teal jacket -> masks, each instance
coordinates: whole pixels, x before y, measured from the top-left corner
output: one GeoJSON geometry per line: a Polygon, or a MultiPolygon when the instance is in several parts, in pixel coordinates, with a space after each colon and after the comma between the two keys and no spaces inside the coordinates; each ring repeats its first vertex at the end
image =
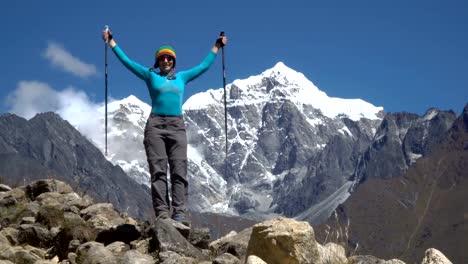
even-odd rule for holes
{"type": "Polygon", "coordinates": [[[197,66],[185,71],[177,72],[174,79],[170,80],[154,71],[154,69],[143,66],[129,59],[120,47],[117,45],[112,48],[118,58],[124,65],[128,69],[141,79],[144,80],[149,90],[152,103],[152,113],[156,114],[165,115],[178,116],[182,115],[182,105],[185,87],[187,83],[193,80],[208,70],[216,57],[216,53],[210,51],[203,61],[197,66]]]}

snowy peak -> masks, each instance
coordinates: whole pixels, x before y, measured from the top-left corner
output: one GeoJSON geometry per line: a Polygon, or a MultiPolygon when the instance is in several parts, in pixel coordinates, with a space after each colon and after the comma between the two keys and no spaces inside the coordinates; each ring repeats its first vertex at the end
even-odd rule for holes
{"type": "Polygon", "coordinates": [[[112,112],[125,109],[129,114],[134,113],[136,113],[132,111],[136,111],[139,115],[142,111],[149,114],[150,110],[151,112],[151,107],[147,104],[142,101],[135,96],[131,95],[121,100],[116,100],[109,103],[108,108],[109,112],[112,112]]]}
{"type": "Polygon", "coordinates": [[[303,74],[296,71],[292,69],[287,66],[282,62],[278,62],[274,67],[265,71],[260,75],[263,77],[279,79],[278,80],[284,79],[288,80],[288,78],[293,81],[303,80],[305,79],[309,82],[303,74]]]}
{"type": "Polygon", "coordinates": [[[141,122],[145,122],[151,111],[151,107],[133,95],[128,96],[128,97],[121,100],[117,100],[109,103],[108,108],[110,114],[114,116],[114,118],[118,117],[122,118],[126,118],[129,122],[141,125],[141,122]]]}
{"type": "Polygon", "coordinates": [[[427,121],[431,120],[439,114],[439,110],[434,108],[431,108],[427,110],[423,117],[423,121],[427,121]]]}
{"type": "MultiPolygon", "coordinates": [[[[268,102],[272,102],[288,100],[296,104],[300,110],[307,106],[320,110],[322,114],[330,118],[334,118],[338,116],[345,116],[355,121],[361,118],[373,119],[380,119],[379,112],[383,111],[383,107],[377,107],[360,99],[346,99],[329,97],[302,74],[288,67],[282,62],[278,62],[275,66],[263,72],[259,75],[251,76],[246,79],[237,79],[231,84],[227,85],[228,95],[228,106],[259,104],[263,105],[268,102]]],[[[188,99],[183,106],[184,110],[198,110],[222,104],[224,89],[217,89],[197,94],[188,99]]]]}

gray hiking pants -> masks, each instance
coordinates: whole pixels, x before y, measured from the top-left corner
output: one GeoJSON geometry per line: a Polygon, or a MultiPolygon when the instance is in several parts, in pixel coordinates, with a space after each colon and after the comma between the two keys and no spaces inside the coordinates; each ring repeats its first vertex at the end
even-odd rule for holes
{"type": "Polygon", "coordinates": [[[171,187],[171,194],[173,215],[182,214],[186,212],[186,202],[188,193],[187,168],[187,140],[184,121],[182,116],[166,116],[151,114],[147,121],[144,134],[144,144],[151,177],[151,187],[153,206],[157,217],[170,212],[170,204],[167,177],[167,165],[169,164],[171,187]]]}

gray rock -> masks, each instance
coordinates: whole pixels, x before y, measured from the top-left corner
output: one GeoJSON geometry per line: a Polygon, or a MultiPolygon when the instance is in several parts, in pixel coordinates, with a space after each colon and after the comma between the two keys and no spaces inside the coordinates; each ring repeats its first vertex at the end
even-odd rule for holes
{"type": "Polygon", "coordinates": [[[425,250],[425,254],[421,264],[452,264],[452,263],[443,253],[436,249],[432,248],[425,250]]]}
{"type": "Polygon", "coordinates": [[[211,238],[210,234],[210,230],[207,228],[192,228],[188,240],[189,238],[190,243],[198,248],[204,249],[208,249],[211,238]]]}
{"type": "Polygon", "coordinates": [[[348,263],[345,250],[343,247],[337,244],[329,242],[324,246],[323,246],[317,243],[317,247],[319,252],[320,259],[322,260],[322,263],[346,264],[348,263]]]}
{"type": "Polygon", "coordinates": [[[0,184],[0,192],[6,192],[11,190],[12,188],[7,185],[3,184],[0,184]]]}
{"type": "Polygon", "coordinates": [[[34,224],[35,222],[35,217],[23,217],[21,220],[20,224],[34,224]]]}
{"type": "Polygon", "coordinates": [[[26,193],[31,200],[35,200],[40,194],[48,192],[55,192],[63,194],[72,192],[73,191],[71,187],[67,184],[61,181],[59,181],[55,179],[45,179],[43,180],[39,180],[32,183],[26,186],[25,189],[26,193]]]}
{"type": "Polygon", "coordinates": [[[0,259],[7,260],[17,264],[21,264],[26,263],[24,264],[34,263],[39,260],[43,259],[45,255],[45,251],[34,247],[28,246],[24,247],[16,246],[9,246],[0,244],[0,259]]]}
{"type": "Polygon", "coordinates": [[[77,257],[78,257],[76,253],[71,252],[71,253],[68,254],[67,257],[71,264],[77,264],[76,259],[77,261],[77,257]]]}
{"type": "Polygon", "coordinates": [[[139,239],[142,235],[141,233],[135,225],[127,224],[121,224],[123,225],[114,226],[109,229],[100,231],[96,238],[96,241],[103,243],[107,245],[114,242],[119,241],[129,244],[133,241],[139,239]]]}
{"type": "Polygon", "coordinates": [[[247,260],[246,263],[247,264],[268,264],[260,258],[254,255],[250,255],[247,260]]]}
{"type": "Polygon", "coordinates": [[[124,224],[125,223],[124,219],[120,217],[119,213],[115,211],[113,205],[110,203],[99,203],[90,206],[82,210],[81,213],[83,215],[83,219],[89,223],[90,223],[97,229],[102,230],[106,230],[112,227],[124,224]]]}
{"type": "Polygon", "coordinates": [[[130,249],[130,246],[122,242],[118,241],[105,246],[105,247],[112,252],[114,256],[121,257],[125,255],[130,249]]]}
{"type": "Polygon", "coordinates": [[[68,245],[68,251],[71,252],[75,252],[76,250],[81,244],[79,240],[71,240],[68,245]]]}
{"type": "Polygon", "coordinates": [[[11,246],[11,244],[7,237],[0,231],[0,244],[2,244],[6,245],[11,246]]]}
{"type": "Polygon", "coordinates": [[[368,255],[359,255],[357,256],[353,256],[348,258],[348,264],[405,264],[405,263],[399,260],[386,260],[380,259],[376,257],[368,255]]]}
{"type": "Polygon", "coordinates": [[[103,244],[95,242],[88,242],[79,246],[77,250],[77,256],[76,263],[99,264],[113,264],[117,263],[117,259],[112,253],[109,249],[105,248],[103,244]]]}
{"type": "Polygon", "coordinates": [[[220,241],[216,243],[213,243],[211,249],[216,255],[220,255],[224,253],[229,253],[236,257],[242,261],[244,261],[246,257],[249,241],[251,237],[252,232],[252,228],[247,228],[238,233],[231,237],[225,238],[220,241]]]}
{"type": "Polygon", "coordinates": [[[191,230],[191,228],[187,226],[182,223],[171,219],[167,219],[167,221],[171,221],[173,226],[181,233],[183,237],[187,239],[189,237],[191,230]]]}
{"type": "Polygon", "coordinates": [[[65,194],[57,192],[47,192],[39,195],[35,200],[40,204],[45,204],[56,205],[60,204],[65,206],[66,209],[74,207],[81,209],[84,209],[92,204],[91,200],[80,197],[77,193],[73,192],[65,193],[65,194]]]}
{"type": "Polygon", "coordinates": [[[235,256],[229,253],[223,253],[223,254],[219,256],[214,259],[213,264],[241,264],[241,260],[235,256]]]}
{"type": "Polygon", "coordinates": [[[134,249],[143,254],[148,254],[149,252],[150,237],[146,239],[135,241],[133,241],[130,243],[132,247],[132,249],[134,249]]]}
{"type": "Polygon", "coordinates": [[[66,258],[71,249],[75,249],[82,243],[92,241],[96,239],[98,231],[92,227],[89,223],[85,222],[80,216],[73,213],[64,213],[64,220],[59,233],[57,235],[55,241],[55,247],[57,250],[57,255],[62,259],[66,258]]]}
{"type": "Polygon", "coordinates": [[[172,224],[172,221],[160,219],[156,221],[156,222],[152,228],[152,239],[150,242],[150,249],[153,248],[161,252],[169,251],[174,252],[183,256],[191,257],[199,259],[205,259],[205,257],[200,250],[196,248],[185,239],[180,233],[172,224]]]}
{"type": "Polygon", "coordinates": [[[7,227],[1,230],[0,229],[0,234],[1,234],[8,240],[10,245],[14,245],[12,246],[18,245],[18,239],[19,231],[16,229],[12,227],[7,227]]]}
{"type": "Polygon", "coordinates": [[[18,244],[26,244],[38,247],[45,248],[50,247],[53,243],[53,237],[49,230],[41,226],[34,224],[24,224],[19,227],[18,240],[18,244]]]}
{"type": "Polygon", "coordinates": [[[143,254],[135,250],[131,250],[127,252],[126,252],[124,256],[121,259],[121,264],[151,264],[155,263],[154,259],[149,255],[145,254],[143,254]]]}

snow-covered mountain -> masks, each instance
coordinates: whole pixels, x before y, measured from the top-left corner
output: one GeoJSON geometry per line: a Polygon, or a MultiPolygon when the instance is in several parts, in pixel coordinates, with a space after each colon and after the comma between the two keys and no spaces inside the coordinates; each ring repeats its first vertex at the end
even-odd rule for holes
{"type": "MultiPolygon", "coordinates": [[[[209,169],[211,178],[218,182],[223,179],[223,188],[214,188],[208,193],[197,191],[193,197],[199,197],[197,205],[202,209],[204,203],[223,197],[225,203],[223,207],[240,214],[251,215],[278,213],[295,216],[307,208],[324,200],[338,190],[344,190],[336,195],[336,201],[342,201],[348,195],[346,186],[350,187],[349,176],[354,168],[353,161],[346,162],[346,167],[338,166],[336,173],[319,181],[326,186],[320,190],[308,189],[309,197],[293,197],[298,185],[302,184],[306,178],[319,179],[317,173],[322,168],[331,168],[329,161],[325,161],[317,168],[314,159],[321,159],[321,154],[339,150],[343,159],[350,159],[362,152],[369,143],[382,119],[383,109],[359,99],[345,99],[329,97],[302,74],[290,69],[281,62],[259,75],[242,80],[236,80],[228,86],[228,145],[227,170],[224,166],[224,126],[223,89],[211,90],[195,95],[188,99],[184,105],[190,148],[196,156],[203,157],[204,167],[209,169]],[[352,151],[348,153],[335,146],[337,141],[345,142],[352,151]]],[[[195,168],[192,175],[197,175],[195,168]]]]}
{"type": "MultiPolygon", "coordinates": [[[[282,203],[278,200],[288,188],[278,188],[292,177],[299,183],[301,178],[313,177],[314,173],[308,166],[312,159],[325,150],[335,137],[345,138],[352,142],[365,138],[368,144],[382,118],[382,109],[359,99],[345,99],[329,97],[302,74],[295,71],[280,63],[258,75],[242,80],[236,80],[227,86],[228,94],[228,149],[227,166],[225,166],[224,145],[224,120],[223,89],[211,90],[197,94],[188,99],[184,105],[185,118],[189,140],[190,208],[197,211],[212,211],[236,214],[283,213],[282,203]]],[[[143,131],[150,107],[135,97],[131,96],[122,100],[109,103],[109,159],[120,166],[132,177],[142,184],[149,185],[149,177],[143,145],[143,131]]],[[[350,184],[347,180],[340,180],[338,185],[331,188],[335,192],[350,184]]]]}

